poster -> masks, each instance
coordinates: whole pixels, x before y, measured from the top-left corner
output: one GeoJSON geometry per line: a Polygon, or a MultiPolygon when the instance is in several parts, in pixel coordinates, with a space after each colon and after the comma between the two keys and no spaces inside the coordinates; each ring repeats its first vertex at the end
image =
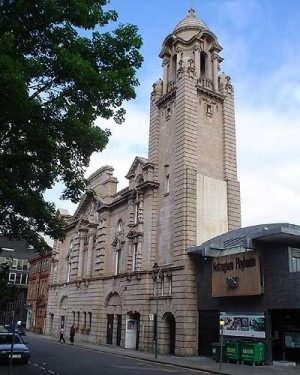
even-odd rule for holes
{"type": "Polygon", "coordinates": [[[261,338],[265,338],[265,318],[264,313],[234,313],[220,312],[220,320],[224,321],[223,335],[228,336],[235,336],[246,337],[261,338]]]}

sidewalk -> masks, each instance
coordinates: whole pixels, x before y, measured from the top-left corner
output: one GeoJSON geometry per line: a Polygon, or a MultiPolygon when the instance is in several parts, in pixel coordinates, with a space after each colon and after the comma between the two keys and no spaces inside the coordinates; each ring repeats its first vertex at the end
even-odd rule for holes
{"type": "MultiPolygon", "coordinates": [[[[228,363],[222,363],[222,368],[220,371],[220,364],[208,357],[197,356],[193,357],[182,357],[167,355],[159,355],[156,360],[153,353],[149,353],[130,350],[119,347],[108,345],[98,345],[75,341],[75,346],[85,348],[90,350],[142,360],[159,363],[166,365],[171,365],[184,368],[196,370],[200,370],[215,374],[238,375],[300,375],[300,366],[298,365],[295,367],[280,365],[259,366],[243,365],[228,363]]],[[[38,336],[38,337],[53,341],[57,341],[57,338],[28,332],[28,336],[38,336]]]]}

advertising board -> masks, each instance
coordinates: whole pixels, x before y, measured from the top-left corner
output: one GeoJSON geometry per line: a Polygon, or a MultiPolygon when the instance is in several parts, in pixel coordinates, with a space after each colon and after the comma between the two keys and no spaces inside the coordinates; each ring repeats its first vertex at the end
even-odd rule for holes
{"type": "Polygon", "coordinates": [[[220,312],[220,320],[224,320],[223,333],[226,336],[237,336],[241,337],[262,338],[266,338],[265,329],[265,317],[264,313],[236,313],[220,312]]]}

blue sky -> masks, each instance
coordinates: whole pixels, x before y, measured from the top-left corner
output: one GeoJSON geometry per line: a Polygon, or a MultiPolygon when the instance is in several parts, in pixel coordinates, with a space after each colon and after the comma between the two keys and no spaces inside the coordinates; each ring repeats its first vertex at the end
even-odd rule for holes
{"type": "MultiPolygon", "coordinates": [[[[113,134],[105,151],[101,154],[93,155],[87,175],[103,165],[112,165],[120,182],[119,189],[127,186],[124,177],[136,155],[147,156],[149,116],[149,96],[152,85],[162,75],[161,62],[158,56],[162,42],[180,20],[185,17],[192,3],[197,14],[217,36],[223,48],[221,55],[224,59],[220,70],[231,76],[235,89],[236,121],[238,161],[238,177],[241,183],[242,217],[242,226],[272,222],[288,222],[300,225],[300,53],[299,45],[300,31],[300,1],[295,0],[153,0],[111,0],[109,8],[118,10],[120,23],[132,23],[138,26],[144,41],[142,52],[145,62],[138,74],[140,85],[137,90],[137,99],[125,105],[127,109],[126,123],[120,126],[100,119],[97,122],[99,126],[111,128],[113,134]]],[[[54,201],[58,207],[75,209],[70,203],[57,200],[61,189],[57,187],[47,194],[47,198],[54,201]]]]}

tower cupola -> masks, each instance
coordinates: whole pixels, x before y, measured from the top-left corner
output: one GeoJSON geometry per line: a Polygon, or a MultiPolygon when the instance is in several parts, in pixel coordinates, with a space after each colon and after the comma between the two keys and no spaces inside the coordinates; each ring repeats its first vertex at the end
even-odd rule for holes
{"type": "Polygon", "coordinates": [[[171,34],[166,37],[163,43],[161,51],[159,56],[163,59],[163,71],[162,94],[166,94],[176,88],[176,82],[185,70],[188,71],[190,76],[196,80],[199,86],[212,91],[219,92],[219,64],[223,61],[219,54],[222,49],[215,34],[211,32],[207,25],[196,15],[195,11],[192,7],[188,12],[187,16],[178,23],[171,34]]]}
{"type": "Polygon", "coordinates": [[[178,23],[174,29],[173,34],[179,35],[183,32],[189,30],[194,30],[198,32],[203,29],[208,29],[207,25],[198,17],[197,17],[194,9],[190,8],[188,12],[188,15],[178,23]]]}

